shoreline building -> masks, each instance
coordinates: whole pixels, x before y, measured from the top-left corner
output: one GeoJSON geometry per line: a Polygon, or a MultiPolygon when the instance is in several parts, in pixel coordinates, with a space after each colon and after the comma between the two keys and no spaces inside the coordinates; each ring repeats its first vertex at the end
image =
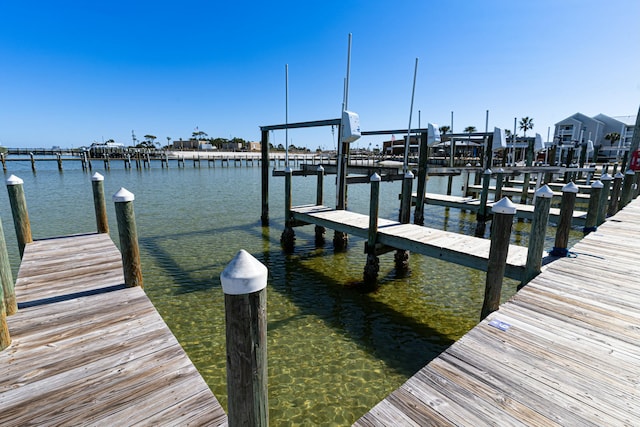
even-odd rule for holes
{"type": "Polygon", "coordinates": [[[563,154],[567,149],[589,146],[589,141],[593,143],[594,152],[589,154],[590,159],[602,161],[618,161],[629,149],[634,131],[636,116],[619,116],[613,117],[602,114],[591,117],[581,113],[576,113],[555,124],[553,143],[558,146],[559,159],[563,159],[563,154]],[[607,138],[607,135],[618,134],[618,138],[607,138]]]}

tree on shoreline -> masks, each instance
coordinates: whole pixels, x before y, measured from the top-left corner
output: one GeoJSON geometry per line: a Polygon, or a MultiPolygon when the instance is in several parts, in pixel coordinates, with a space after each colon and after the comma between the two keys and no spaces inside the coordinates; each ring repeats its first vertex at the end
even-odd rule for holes
{"type": "Polygon", "coordinates": [[[523,131],[525,139],[527,130],[533,129],[534,125],[533,120],[534,119],[527,116],[522,118],[519,123],[519,129],[523,131]]]}

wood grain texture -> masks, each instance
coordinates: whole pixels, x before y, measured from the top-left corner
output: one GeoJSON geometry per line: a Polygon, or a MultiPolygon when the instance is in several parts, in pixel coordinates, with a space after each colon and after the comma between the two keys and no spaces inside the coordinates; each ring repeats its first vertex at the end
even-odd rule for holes
{"type": "MultiPolygon", "coordinates": [[[[407,250],[427,256],[437,258],[468,267],[486,271],[490,245],[490,240],[429,228],[414,224],[401,224],[400,222],[379,218],[378,223],[377,243],[403,250],[407,250]]],[[[368,239],[369,216],[345,210],[335,210],[324,206],[306,205],[293,207],[291,211],[294,219],[309,224],[317,224],[336,231],[346,233],[368,239]]],[[[527,254],[527,248],[510,244],[505,275],[510,278],[521,279],[526,262],[527,254]]]]}
{"type": "Polygon", "coordinates": [[[125,288],[120,253],[107,234],[90,234],[38,241],[27,244],[16,284],[16,291],[20,310],[7,321],[14,341],[0,356],[0,426],[39,425],[225,425],[226,417],[224,411],[177,341],[140,287],[125,288]]]}
{"type": "Polygon", "coordinates": [[[546,266],[543,271],[513,297],[356,422],[356,426],[424,425],[528,425],[535,426],[574,425],[587,426],[640,425],[640,283],[637,279],[640,274],[640,200],[635,200],[570,250],[577,256],[560,259],[546,266]],[[503,329],[491,325],[492,321],[502,323],[503,329]]]}

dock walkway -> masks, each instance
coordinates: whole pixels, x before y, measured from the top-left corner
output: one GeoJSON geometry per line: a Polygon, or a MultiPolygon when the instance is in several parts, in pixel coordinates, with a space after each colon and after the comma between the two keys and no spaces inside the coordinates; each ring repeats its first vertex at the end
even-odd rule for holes
{"type": "Polygon", "coordinates": [[[640,275],[640,199],[636,199],[571,249],[578,257],[560,259],[548,265],[545,270],[508,301],[356,422],[354,426],[411,426],[446,425],[475,426],[480,425],[595,426],[640,425],[640,283],[637,279],[640,275]]]}
{"type": "Polygon", "coordinates": [[[226,425],[226,414],[142,289],[125,287],[120,253],[107,234],[88,234],[36,241],[26,246],[16,283],[16,292],[19,308],[18,313],[6,318],[13,342],[0,356],[0,426],[41,425],[226,425]]]}
{"type": "MultiPolygon", "coordinates": [[[[379,218],[378,223],[378,243],[398,249],[402,249],[451,262],[468,267],[486,271],[490,247],[490,240],[449,232],[412,224],[405,224],[395,221],[379,218]]],[[[321,205],[294,206],[291,210],[293,218],[297,221],[308,224],[314,224],[367,239],[369,224],[369,216],[345,210],[337,210],[321,205]]],[[[505,273],[506,276],[517,280],[521,279],[526,264],[527,248],[510,244],[505,273]]]]}
{"type": "MultiPolygon", "coordinates": [[[[469,196],[456,196],[433,193],[425,193],[425,203],[427,204],[455,208],[477,212],[480,207],[480,199],[469,196]]],[[[527,205],[514,203],[517,209],[516,214],[516,218],[533,219],[535,205],[527,205]]],[[[584,211],[574,210],[572,216],[572,224],[575,226],[584,226],[586,221],[587,212],[584,211]]],[[[559,221],[560,212],[560,208],[550,208],[549,215],[549,219],[556,222],[559,221]]],[[[496,202],[488,201],[487,204],[489,208],[496,202]]],[[[411,199],[415,202],[417,196],[414,192],[411,199]]]]}

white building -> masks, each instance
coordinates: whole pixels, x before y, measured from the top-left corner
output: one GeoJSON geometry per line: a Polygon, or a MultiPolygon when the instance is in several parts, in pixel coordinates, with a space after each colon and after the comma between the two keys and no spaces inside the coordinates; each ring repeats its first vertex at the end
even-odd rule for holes
{"type": "MultiPolygon", "coordinates": [[[[600,113],[592,118],[581,113],[577,113],[555,124],[554,142],[563,148],[583,146],[591,139],[599,160],[619,160],[629,148],[634,131],[636,116],[611,117],[600,113]],[[620,134],[620,139],[616,141],[607,140],[606,136],[613,133],[620,134]]],[[[590,156],[594,158],[594,152],[590,156]]]]}

